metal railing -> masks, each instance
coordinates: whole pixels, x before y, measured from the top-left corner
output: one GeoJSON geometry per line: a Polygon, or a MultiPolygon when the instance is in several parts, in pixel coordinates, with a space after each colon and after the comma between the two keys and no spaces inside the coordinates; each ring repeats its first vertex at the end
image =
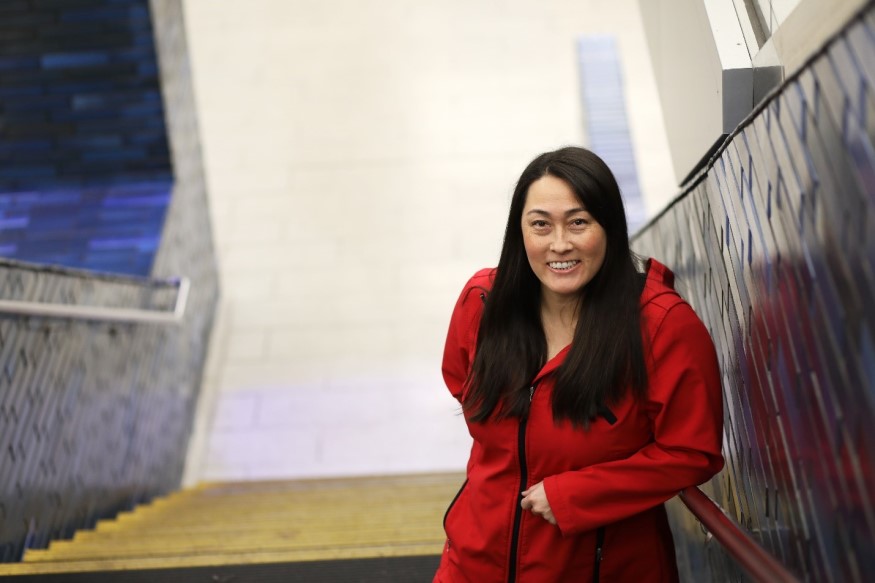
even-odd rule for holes
{"type": "Polygon", "coordinates": [[[188,278],[178,278],[159,283],[177,286],[177,295],[172,311],[92,306],[23,301],[17,300],[0,300],[0,313],[47,317],[76,319],[98,321],[173,324],[180,323],[184,315],[190,289],[190,282],[188,278]]]}
{"type": "Polygon", "coordinates": [[[799,579],[782,564],[765,550],[724,513],[721,508],[698,488],[694,486],[685,489],[680,494],[680,499],[702,524],[725,549],[730,556],[741,565],[754,580],[765,583],[800,583],[799,579]]]}

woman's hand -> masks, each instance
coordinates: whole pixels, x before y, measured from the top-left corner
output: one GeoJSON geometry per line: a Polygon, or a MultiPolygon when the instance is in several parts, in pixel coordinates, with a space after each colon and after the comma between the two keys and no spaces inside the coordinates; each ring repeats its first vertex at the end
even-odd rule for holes
{"type": "Polygon", "coordinates": [[[522,492],[521,507],[525,510],[529,510],[533,513],[540,516],[545,520],[554,525],[557,524],[545,492],[543,481],[522,492]]]}

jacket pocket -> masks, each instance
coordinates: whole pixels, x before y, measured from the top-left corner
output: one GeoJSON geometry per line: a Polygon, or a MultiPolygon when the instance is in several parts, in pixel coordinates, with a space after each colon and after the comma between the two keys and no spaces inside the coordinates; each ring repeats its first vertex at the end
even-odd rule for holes
{"type": "Polygon", "coordinates": [[[468,483],[467,477],[454,497],[447,509],[444,515],[443,520],[443,527],[446,532],[446,526],[447,520],[452,509],[458,500],[468,483]]]}

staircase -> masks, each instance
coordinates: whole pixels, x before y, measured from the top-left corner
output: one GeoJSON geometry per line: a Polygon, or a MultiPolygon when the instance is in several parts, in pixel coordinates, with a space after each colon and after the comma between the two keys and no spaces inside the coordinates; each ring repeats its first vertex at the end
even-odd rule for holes
{"type": "Polygon", "coordinates": [[[458,474],[204,484],[178,492],[118,515],[115,519],[100,521],[94,530],[80,531],[70,540],[55,541],[45,550],[28,549],[21,563],[0,564],[0,575],[11,575],[187,569],[201,567],[283,564],[286,577],[294,565],[316,567],[345,559],[427,557],[425,569],[434,569],[443,546],[442,515],[465,478],[458,474]]]}

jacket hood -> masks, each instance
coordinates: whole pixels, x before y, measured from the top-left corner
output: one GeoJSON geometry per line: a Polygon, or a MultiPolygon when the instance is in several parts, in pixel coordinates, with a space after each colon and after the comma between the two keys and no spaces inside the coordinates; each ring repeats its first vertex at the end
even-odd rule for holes
{"type": "Polygon", "coordinates": [[[645,284],[641,296],[641,305],[642,307],[652,302],[661,296],[668,294],[677,295],[674,286],[675,277],[673,272],[663,264],[654,259],[650,258],[645,265],[645,284]]]}

